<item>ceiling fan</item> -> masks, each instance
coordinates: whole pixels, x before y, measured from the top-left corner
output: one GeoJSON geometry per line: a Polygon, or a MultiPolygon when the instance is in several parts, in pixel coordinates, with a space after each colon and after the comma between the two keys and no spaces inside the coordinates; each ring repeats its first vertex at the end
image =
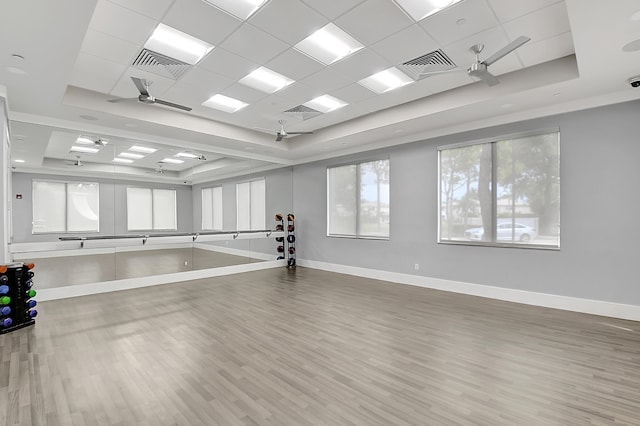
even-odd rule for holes
{"type": "MultiPolygon", "coordinates": [[[[140,94],[137,98],[140,102],[148,104],[158,104],[186,111],[191,111],[192,108],[178,104],[156,98],[150,94],[149,89],[153,81],[136,77],[130,77],[136,86],[140,93],[140,94]]],[[[108,101],[114,103],[125,99],[113,99],[108,101]]]]}
{"type": "Polygon", "coordinates": [[[84,162],[83,164],[80,160],[80,156],[75,156],[76,160],[65,160],[65,163],[69,165],[79,167],[84,166],[84,162]]]}
{"type": "Polygon", "coordinates": [[[479,58],[480,53],[484,50],[484,44],[475,44],[468,49],[475,54],[475,60],[468,69],[460,68],[438,71],[428,71],[420,74],[420,76],[427,76],[452,72],[462,71],[466,71],[468,75],[482,80],[489,86],[493,86],[499,83],[499,79],[488,71],[488,67],[531,40],[530,38],[525,36],[521,36],[516,39],[502,48],[486,59],[482,61],[479,58]]]}
{"type": "Polygon", "coordinates": [[[270,129],[259,129],[261,130],[265,130],[270,132],[274,132],[276,133],[276,137],[275,141],[279,142],[280,141],[281,141],[289,136],[294,135],[313,134],[313,132],[312,131],[302,132],[287,132],[285,128],[286,120],[277,120],[280,125],[280,130],[275,131],[270,129]]]}

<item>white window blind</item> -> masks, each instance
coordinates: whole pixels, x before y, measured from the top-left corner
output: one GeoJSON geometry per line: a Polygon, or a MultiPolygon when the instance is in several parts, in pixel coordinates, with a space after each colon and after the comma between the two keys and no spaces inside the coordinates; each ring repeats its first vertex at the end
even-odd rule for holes
{"type": "Polygon", "coordinates": [[[215,187],[211,188],[202,188],[202,230],[223,230],[223,222],[222,215],[223,211],[222,204],[222,187],[215,187]]]}
{"type": "Polygon", "coordinates": [[[168,189],[158,189],[127,187],[127,225],[128,230],[177,230],[177,218],[176,191],[168,189]]]}
{"type": "Polygon", "coordinates": [[[99,232],[99,184],[95,183],[63,182],[33,181],[32,186],[32,205],[33,221],[32,230],[33,234],[40,233],[93,232],[99,232]]]}
{"type": "Polygon", "coordinates": [[[266,225],[266,187],[264,179],[240,183],[236,184],[236,195],[237,227],[238,230],[256,230],[265,229],[266,225]]]}

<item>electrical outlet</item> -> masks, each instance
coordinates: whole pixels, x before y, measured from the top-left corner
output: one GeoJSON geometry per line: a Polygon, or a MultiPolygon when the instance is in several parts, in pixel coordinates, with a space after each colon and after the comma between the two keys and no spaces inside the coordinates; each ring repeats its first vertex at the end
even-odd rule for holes
{"type": "Polygon", "coordinates": [[[184,266],[188,266],[188,260],[185,260],[184,262],[184,266]]]}
{"type": "Polygon", "coordinates": [[[420,269],[420,266],[417,262],[414,266],[414,270],[416,270],[416,271],[420,269]]]}

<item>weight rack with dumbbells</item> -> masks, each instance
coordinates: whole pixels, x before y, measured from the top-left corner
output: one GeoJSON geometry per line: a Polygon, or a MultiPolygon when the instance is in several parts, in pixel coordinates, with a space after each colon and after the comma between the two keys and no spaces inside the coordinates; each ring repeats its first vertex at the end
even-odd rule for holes
{"type": "Polygon", "coordinates": [[[37,303],[34,298],[37,292],[32,288],[34,273],[32,269],[36,266],[32,263],[27,264],[21,263],[12,263],[7,265],[0,265],[0,334],[11,332],[34,324],[37,313],[35,307],[37,303]]]}
{"type": "Polygon", "coordinates": [[[295,218],[294,214],[290,213],[287,216],[287,234],[286,238],[288,245],[288,249],[287,268],[295,268],[296,264],[296,252],[295,243],[296,239],[295,234],[295,218]]]}
{"type": "MultiPolygon", "coordinates": [[[[277,260],[285,260],[285,251],[286,249],[284,244],[285,238],[281,236],[275,238],[276,242],[280,244],[276,248],[278,255],[277,260]]],[[[284,219],[282,213],[276,213],[275,218],[276,223],[275,230],[277,232],[284,232],[284,219]]]]}

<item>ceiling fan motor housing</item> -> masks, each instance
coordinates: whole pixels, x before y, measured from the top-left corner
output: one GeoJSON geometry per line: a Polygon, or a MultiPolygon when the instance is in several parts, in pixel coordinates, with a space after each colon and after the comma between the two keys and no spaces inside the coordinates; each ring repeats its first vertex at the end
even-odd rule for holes
{"type": "Polygon", "coordinates": [[[149,95],[145,95],[141,94],[138,98],[140,102],[151,104],[155,103],[155,99],[153,96],[149,95]]]}

